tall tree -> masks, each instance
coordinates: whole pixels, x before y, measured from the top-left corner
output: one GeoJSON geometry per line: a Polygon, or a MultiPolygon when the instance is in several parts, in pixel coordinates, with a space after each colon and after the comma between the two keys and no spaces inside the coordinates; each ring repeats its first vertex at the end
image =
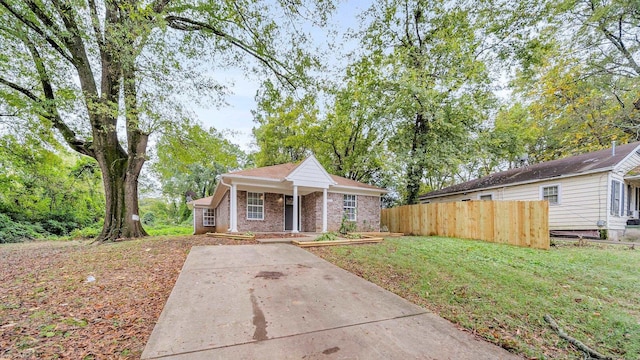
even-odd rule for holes
{"type": "Polygon", "coordinates": [[[257,126],[253,128],[253,135],[259,148],[253,155],[256,166],[267,166],[291,162],[297,162],[303,160],[308,154],[311,147],[306,132],[306,124],[315,122],[318,112],[314,95],[306,94],[302,98],[297,99],[268,80],[256,97],[257,101],[257,109],[252,112],[257,126]]]}
{"type": "Polygon", "coordinates": [[[362,182],[380,183],[386,150],[386,130],[382,123],[381,103],[379,98],[377,70],[369,60],[365,58],[349,66],[341,87],[334,85],[324,86],[321,91],[311,91],[298,98],[279,89],[270,84],[265,84],[265,89],[258,98],[258,109],[254,112],[255,120],[258,126],[254,129],[254,135],[260,150],[254,154],[257,165],[261,166],[300,161],[310,153],[314,153],[323,166],[331,173],[362,182]],[[324,108],[320,111],[317,98],[323,100],[324,108]]]}
{"type": "Polygon", "coordinates": [[[138,177],[145,162],[149,134],[180,107],[170,101],[174,93],[188,89],[200,96],[221,91],[221,84],[200,81],[203,60],[220,65],[242,64],[246,56],[255,60],[245,67],[251,69],[256,62],[287,84],[294,84],[313,59],[300,50],[305,38],[295,31],[290,31],[284,40],[278,36],[281,23],[294,24],[307,13],[321,23],[332,7],[331,2],[321,1],[310,7],[305,3],[283,0],[268,2],[256,0],[239,1],[137,0],[0,0],[0,109],[10,115],[39,122],[41,131],[56,129],[73,150],[97,160],[102,173],[106,203],[104,227],[98,239],[104,241],[125,237],[138,237],[146,234],[138,219],[138,177]]]}
{"type": "Polygon", "coordinates": [[[405,199],[406,204],[416,204],[424,180],[429,179],[435,188],[454,180],[451,170],[459,167],[463,146],[476,128],[485,118],[491,95],[488,87],[489,79],[482,57],[483,48],[481,39],[476,38],[479,22],[471,9],[462,4],[453,7],[448,1],[387,0],[375,4],[367,14],[372,20],[365,34],[364,47],[371,55],[382,56],[379,76],[384,77],[388,117],[392,119],[395,133],[391,146],[404,163],[406,188],[405,199]]]}
{"type": "Polygon", "coordinates": [[[577,152],[592,150],[610,146],[611,140],[627,141],[640,138],[640,88],[637,80],[640,75],[640,16],[638,2],[634,0],[576,0],[554,1],[540,0],[520,3],[513,7],[511,2],[499,1],[490,1],[491,10],[486,12],[495,19],[493,29],[497,35],[495,42],[501,44],[503,55],[517,65],[512,86],[515,91],[514,99],[526,106],[536,122],[544,123],[547,128],[537,146],[540,161],[577,152]]]}
{"type": "Polygon", "coordinates": [[[163,131],[155,148],[157,153],[152,164],[152,169],[159,179],[163,194],[173,200],[184,202],[184,194],[188,191],[195,191],[199,197],[205,197],[211,195],[216,184],[216,176],[234,169],[242,168],[246,160],[246,156],[238,146],[225,139],[223,134],[212,128],[206,129],[200,124],[190,121],[178,124],[173,124],[163,131]]]}

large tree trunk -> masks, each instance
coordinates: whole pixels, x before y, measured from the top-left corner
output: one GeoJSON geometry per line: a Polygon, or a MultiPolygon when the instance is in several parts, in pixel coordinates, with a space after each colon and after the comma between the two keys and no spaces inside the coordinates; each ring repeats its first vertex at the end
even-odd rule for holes
{"type": "Polygon", "coordinates": [[[419,193],[424,173],[424,161],[423,157],[427,155],[424,151],[424,138],[429,130],[428,121],[422,113],[417,113],[413,127],[413,137],[411,147],[409,163],[407,171],[407,191],[406,204],[410,205],[419,203],[418,202],[419,193]]]}
{"type": "Polygon", "coordinates": [[[109,149],[98,155],[98,162],[102,171],[103,182],[105,191],[105,216],[103,230],[96,240],[100,242],[115,241],[122,238],[132,238],[146,236],[147,234],[141,225],[139,217],[138,190],[138,180],[139,172],[136,168],[132,169],[129,165],[129,160],[126,154],[124,154],[116,149],[109,149]]]}

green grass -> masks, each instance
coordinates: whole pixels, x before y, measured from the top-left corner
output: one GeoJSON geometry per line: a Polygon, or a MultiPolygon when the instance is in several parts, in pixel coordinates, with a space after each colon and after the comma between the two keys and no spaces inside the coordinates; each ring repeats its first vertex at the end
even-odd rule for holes
{"type": "MultiPolygon", "coordinates": [[[[144,228],[150,236],[161,236],[184,235],[193,235],[193,229],[192,225],[175,225],[155,224],[153,225],[143,225],[144,228]]],[[[98,236],[102,229],[102,224],[96,224],[86,228],[73,230],[70,234],[71,235],[61,236],[52,235],[39,237],[39,240],[54,241],[63,241],[85,239],[92,239],[98,236]]]]}
{"type": "Polygon", "coordinates": [[[193,234],[193,227],[190,225],[187,226],[183,225],[154,225],[150,226],[145,226],[145,229],[149,235],[154,236],[182,235],[189,235],[193,234]]]}
{"type": "Polygon", "coordinates": [[[549,328],[542,317],[549,313],[567,333],[600,352],[616,358],[640,359],[640,251],[623,246],[601,246],[579,247],[572,245],[557,246],[545,251],[475,241],[434,237],[406,237],[388,239],[376,246],[338,247],[318,251],[319,255],[436,313],[503,347],[531,358],[582,358],[581,354],[549,328]]]}

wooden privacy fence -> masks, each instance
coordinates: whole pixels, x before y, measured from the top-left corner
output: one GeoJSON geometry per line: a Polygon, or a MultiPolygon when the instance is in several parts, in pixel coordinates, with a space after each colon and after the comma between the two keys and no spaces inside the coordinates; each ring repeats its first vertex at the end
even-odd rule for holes
{"type": "Polygon", "coordinates": [[[381,210],[381,225],[386,225],[391,232],[399,232],[407,234],[430,236],[436,235],[481,240],[498,243],[504,243],[518,246],[545,249],[549,249],[549,215],[548,202],[544,201],[468,201],[462,202],[435,203],[403,206],[381,210]]]}

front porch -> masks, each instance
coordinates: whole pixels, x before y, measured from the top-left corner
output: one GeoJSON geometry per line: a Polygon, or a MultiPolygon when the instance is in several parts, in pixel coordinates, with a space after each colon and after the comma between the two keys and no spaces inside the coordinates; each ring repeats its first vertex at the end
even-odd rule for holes
{"type": "MultiPolygon", "coordinates": [[[[254,232],[289,232],[295,234],[301,231],[308,232],[327,232],[329,228],[328,219],[329,209],[329,195],[326,188],[318,188],[294,186],[288,188],[284,186],[272,187],[263,187],[233,182],[230,187],[229,220],[229,233],[236,233],[249,231],[254,232]]],[[[338,199],[331,199],[332,203],[338,199]]]]}

